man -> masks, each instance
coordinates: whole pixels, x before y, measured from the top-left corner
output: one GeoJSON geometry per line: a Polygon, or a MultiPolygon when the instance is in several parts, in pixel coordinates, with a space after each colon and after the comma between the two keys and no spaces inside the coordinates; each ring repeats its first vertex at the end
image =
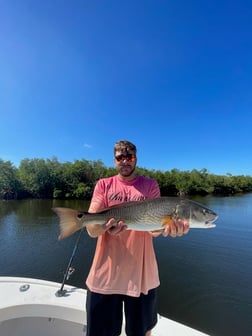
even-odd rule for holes
{"type": "MultiPolygon", "coordinates": [[[[157,298],[156,289],[160,285],[157,265],[152,238],[161,234],[147,232],[128,230],[123,221],[116,222],[113,218],[103,225],[89,224],[86,229],[91,237],[98,237],[96,249],[92,265],[86,283],[88,288],[86,308],[87,312],[87,336],[119,336],[121,332],[124,305],[126,332],[127,336],[151,336],[151,330],[157,322],[156,302],[157,298]]],[[[139,201],[149,198],[155,198],[160,197],[160,190],[157,182],[153,179],[135,175],[135,169],[137,162],[137,150],[135,145],[128,141],[118,141],[114,147],[114,161],[118,174],[109,178],[100,179],[96,184],[90,205],[89,212],[93,213],[110,206],[130,201],[139,201]]],[[[180,236],[188,232],[189,224],[181,222],[167,227],[162,235],[180,236]]]]}

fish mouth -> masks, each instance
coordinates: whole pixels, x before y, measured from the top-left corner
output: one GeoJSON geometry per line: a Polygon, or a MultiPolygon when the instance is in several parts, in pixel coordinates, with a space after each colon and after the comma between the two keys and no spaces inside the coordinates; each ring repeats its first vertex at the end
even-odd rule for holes
{"type": "Polygon", "coordinates": [[[214,222],[217,220],[218,216],[217,216],[212,220],[206,221],[205,223],[206,227],[210,228],[211,227],[216,227],[216,224],[214,222]]]}
{"type": "Polygon", "coordinates": [[[212,222],[206,222],[206,227],[208,228],[212,228],[216,227],[216,224],[212,222]]]}

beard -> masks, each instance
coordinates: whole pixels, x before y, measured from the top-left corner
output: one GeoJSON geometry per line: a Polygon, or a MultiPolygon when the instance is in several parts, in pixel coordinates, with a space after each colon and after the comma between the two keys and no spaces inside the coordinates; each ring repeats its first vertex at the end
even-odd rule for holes
{"type": "Polygon", "coordinates": [[[135,169],[135,164],[133,167],[130,165],[125,165],[118,167],[118,171],[120,175],[124,177],[128,177],[132,175],[134,173],[135,169]]]}

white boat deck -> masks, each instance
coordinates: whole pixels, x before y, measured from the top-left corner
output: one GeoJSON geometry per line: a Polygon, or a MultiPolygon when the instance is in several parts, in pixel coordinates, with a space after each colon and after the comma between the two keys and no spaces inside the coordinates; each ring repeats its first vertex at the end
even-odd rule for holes
{"type": "MultiPolygon", "coordinates": [[[[85,336],[85,330],[86,316],[85,312],[86,292],[84,289],[77,288],[65,285],[66,294],[60,297],[56,295],[62,284],[47,281],[27,278],[5,277],[0,277],[0,336],[7,336],[85,336]]],[[[152,336],[165,336],[169,335],[178,336],[207,336],[205,334],[164,317],[160,316],[157,326],[152,330],[152,336]]],[[[126,336],[123,331],[122,336],[126,336]]]]}

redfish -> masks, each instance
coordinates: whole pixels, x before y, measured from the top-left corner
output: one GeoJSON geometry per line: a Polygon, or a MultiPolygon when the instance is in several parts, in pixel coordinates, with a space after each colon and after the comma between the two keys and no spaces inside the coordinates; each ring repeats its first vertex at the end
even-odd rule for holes
{"type": "Polygon", "coordinates": [[[127,226],[128,230],[147,231],[155,231],[164,229],[165,226],[170,224],[175,221],[179,220],[188,221],[190,228],[212,228],[216,226],[214,223],[218,217],[216,213],[203,205],[191,200],[174,197],[159,197],[161,198],[149,199],[138,202],[130,202],[117,205],[104,209],[96,213],[90,213],[67,208],[54,207],[53,210],[59,217],[60,221],[60,231],[59,239],[63,239],[67,237],[89,224],[104,224],[111,218],[115,218],[116,221],[122,220],[127,226]]]}

